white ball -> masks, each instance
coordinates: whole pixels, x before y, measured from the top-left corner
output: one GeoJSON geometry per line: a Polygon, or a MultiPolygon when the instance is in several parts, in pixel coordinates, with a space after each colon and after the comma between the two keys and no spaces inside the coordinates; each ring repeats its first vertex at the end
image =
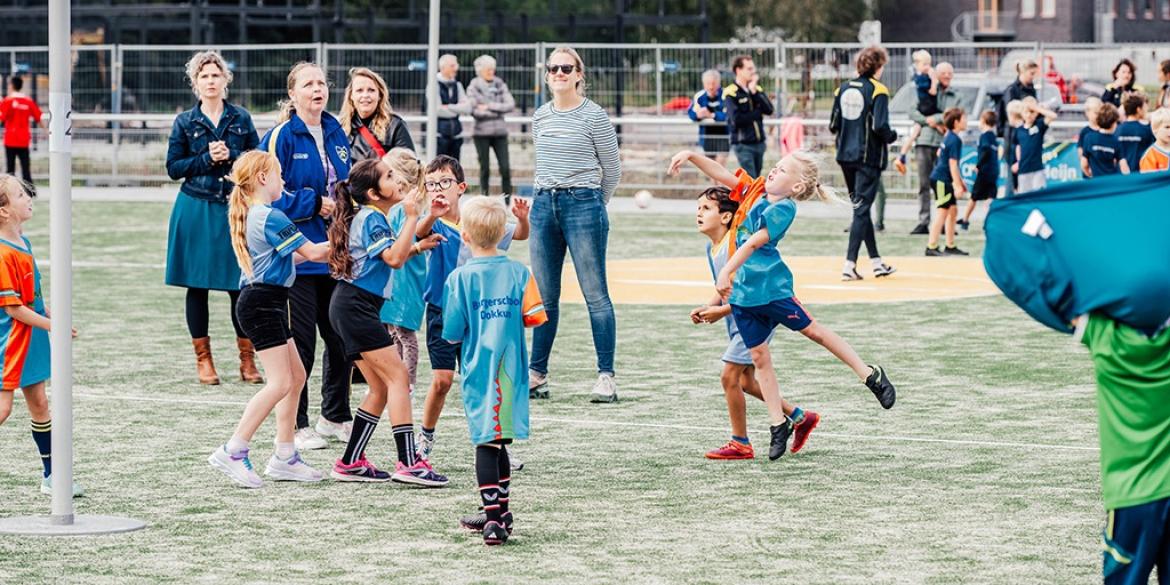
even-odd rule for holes
{"type": "Polygon", "coordinates": [[[637,207],[644,209],[649,207],[654,197],[650,191],[646,190],[640,190],[634,194],[634,201],[637,207]]]}

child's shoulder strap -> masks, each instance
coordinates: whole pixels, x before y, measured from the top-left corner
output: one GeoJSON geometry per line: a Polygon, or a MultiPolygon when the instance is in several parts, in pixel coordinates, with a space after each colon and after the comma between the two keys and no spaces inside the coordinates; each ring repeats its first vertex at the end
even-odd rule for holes
{"type": "Polygon", "coordinates": [[[267,149],[269,153],[275,156],[277,148],[277,143],[280,133],[288,123],[288,120],[277,125],[272,131],[270,135],[268,147],[267,149]]]}

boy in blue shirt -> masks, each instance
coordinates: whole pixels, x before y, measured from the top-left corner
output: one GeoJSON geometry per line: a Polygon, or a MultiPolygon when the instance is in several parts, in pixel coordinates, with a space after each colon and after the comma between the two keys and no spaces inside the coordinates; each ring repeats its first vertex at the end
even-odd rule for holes
{"type": "Polygon", "coordinates": [[[993,110],[987,110],[981,113],[979,127],[981,131],[977,149],[977,174],[972,190],[972,196],[964,212],[963,219],[956,222],[964,231],[969,229],[970,219],[977,206],[979,201],[996,199],[998,191],[999,167],[999,146],[995,131],[997,124],[997,113],[993,110]]]}
{"type": "MultiPolygon", "coordinates": [[[[1085,139],[1089,134],[1099,132],[1096,119],[1099,110],[1103,102],[1098,97],[1091,97],[1085,100],[1084,109],[1084,113],[1088,124],[1079,131],[1077,142],[1077,159],[1079,164],[1083,160],[1084,154],[1084,143],[1085,139]]],[[[1087,178],[1089,171],[1082,167],[1082,176],[1087,178]]]]}
{"type": "Polygon", "coordinates": [[[1140,160],[1150,146],[1155,143],[1155,137],[1150,125],[1146,118],[1146,97],[1138,92],[1127,95],[1123,105],[1127,120],[1119,124],[1116,135],[1121,147],[1121,156],[1126,162],[1129,172],[1137,172],[1140,166],[1140,160]]]}
{"type": "Polygon", "coordinates": [[[943,114],[943,124],[947,131],[940,146],[936,164],[929,178],[934,182],[935,204],[939,212],[930,228],[928,244],[925,251],[925,256],[969,255],[955,246],[955,230],[957,214],[956,198],[964,196],[967,190],[959,169],[959,162],[961,157],[962,141],[957,134],[966,130],[967,126],[966,113],[959,108],[950,108],[943,114]],[[946,250],[938,250],[938,240],[945,227],[946,234],[946,250]]]}
{"type": "Polygon", "coordinates": [[[499,255],[500,245],[507,232],[507,211],[501,199],[481,197],[467,203],[460,241],[469,249],[472,256],[464,265],[454,270],[445,281],[442,339],[461,350],[462,398],[471,440],[476,446],[476,475],[484,513],[461,519],[462,526],[481,532],[486,545],[503,545],[512,531],[512,515],[509,510],[510,464],[506,445],[517,439],[527,439],[529,431],[528,402],[528,362],[525,328],[539,326],[548,320],[534,279],[525,265],[499,255]]]}
{"type": "Polygon", "coordinates": [[[1021,194],[1046,188],[1046,177],[1043,156],[1044,139],[1049,126],[1058,117],[1055,112],[1040,105],[1036,99],[1030,96],[1022,100],[1024,108],[1023,115],[1024,123],[1022,127],[1015,129],[1016,156],[1015,171],[1018,176],[1017,193],[1021,194]]]}
{"type": "Polygon", "coordinates": [[[1087,177],[1101,177],[1120,173],[1128,174],[1130,170],[1127,161],[1123,158],[1121,144],[1114,132],[1120,117],[1118,109],[1111,104],[1103,103],[1097,115],[1098,132],[1086,135],[1083,146],[1082,167],[1087,177]]]}
{"type": "MultiPolygon", "coordinates": [[[[451,387],[460,353],[460,345],[450,343],[442,338],[444,318],[444,285],[449,275],[472,257],[472,250],[462,239],[460,200],[467,187],[463,167],[452,157],[441,155],[431,161],[427,168],[424,186],[432,198],[430,215],[419,221],[416,233],[420,239],[436,233],[444,240],[430,252],[424,298],[427,304],[426,315],[427,328],[426,343],[432,370],[432,382],[424,403],[419,443],[419,455],[424,460],[429,459],[434,443],[435,429],[447,395],[451,387]]],[[[516,224],[507,224],[497,246],[506,252],[512,241],[525,241],[529,234],[529,206],[527,200],[513,197],[512,213],[517,219],[516,224]]]]}

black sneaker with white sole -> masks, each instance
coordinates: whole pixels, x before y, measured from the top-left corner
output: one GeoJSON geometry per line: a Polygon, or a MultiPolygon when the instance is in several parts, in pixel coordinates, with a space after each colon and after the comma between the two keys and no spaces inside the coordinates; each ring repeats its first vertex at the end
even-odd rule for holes
{"type": "Polygon", "coordinates": [[[968,256],[969,253],[960,249],[956,246],[949,246],[944,248],[943,253],[944,255],[948,255],[968,256]]]}
{"type": "MultiPolygon", "coordinates": [[[[476,532],[482,532],[487,522],[487,517],[485,512],[481,511],[478,513],[460,518],[460,525],[464,528],[476,532]]],[[[513,529],[513,517],[510,511],[502,515],[501,519],[504,525],[506,532],[511,536],[513,529]]]]}
{"type": "Polygon", "coordinates": [[[940,257],[945,254],[938,248],[934,248],[926,247],[924,255],[930,257],[940,257]]]}
{"type": "Polygon", "coordinates": [[[769,459],[775,461],[784,455],[787,449],[787,442],[793,431],[793,426],[791,420],[785,420],[781,425],[770,426],[771,438],[769,453],[769,459]]]}
{"type": "Polygon", "coordinates": [[[865,379],[865,384],[875,396],[884,409],[889,409],[894,405],[896,398],[896,390],[894,386],[887,377],[883,367],[876,365],[871,365],[871,374],[865,379]]]}

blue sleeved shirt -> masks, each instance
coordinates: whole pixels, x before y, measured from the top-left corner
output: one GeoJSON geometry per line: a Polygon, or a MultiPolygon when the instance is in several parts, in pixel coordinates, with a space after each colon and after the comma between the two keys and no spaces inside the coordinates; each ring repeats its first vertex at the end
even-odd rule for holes
{"type": "MultiPolygon", "coordinates": [[[[442,308],[444,303],[443,288],[448,276],[457,268],[465,264],[471,256],[471,249],[462,241],[460,225],[441,218],[433,224],[432,232],[441,235],[446,239],[430,252],[424,295],[425,302],[442,308]]],[[[508,224],[503,238],[498,246],[499,250],[505,251],[509,249],[515,230],[515,224],[508,224]]]]}
{"type": "MultiPolygon", "coordinates": [[[[411,256],[401,268],[395,271],[392,279],[390,299],[384,304],[380,317],[382,322],[415,331],[420,329],[425,312],[425,302],[423,298],[423,290],[426,283],[428,257],[429,251],[422,254],[411,256]]],[[[409,237],[413,244],[417,239],[414,234],[406,234],[402,231],[406,221],[405,213],[401,204],[397,204],[391,210],[387,217],[391,231],[399,237],[409,237]]]]}
{"type": "Polygon", "coordinates": [[[1121,144],[1116,135],[1096,132],[1086,136],[1082,154],[1087,158],[1093,178],[1097,178],[1120,173],[1119,163],[1122,159],[1121,144]]]}
{"type": "Polygon", "coordinates": [[[946,184],[952,184],[952,180],[949,163],[950,160],[960,160],[961,156],[962,142],[956,133],[948,131],[939,148],[936,164],[929,177],[933,181],[940,181],[946,184]]]}
{"type": "Polygon", "coordinates": [[[241,271],[241,287],[251,284],[264,284],[291,287],[297,274],[292,253],[307,242],[307,239],[283,212],[266,204],[254,204],[248,209],[245,234],[246,246],[252,261],[253,273],[251,277],[241,271]]]}
{"type": "Polygon", "coordinates": [[[1044,118],[1038,117],[1031,127],[1024,126],[1015,130],[1016,143],[1019,147],[1020,151],[1018,174],[1030,173],[1044,170],[1043,153],[1044,139],[1048,126],[1044,118]]]}
{"type": "Polygon", "coordinates": [[[993,129],[981,134],[977,149],[977,177],[976,181],[982,184],[996,184],[999,176],[998,140],[993,129]]]}
{"type": "Polygon", "coordinates": [[[1127,161],[1130,172],[1138,172],[1141,158],[1149,147],[1155,143],[1155,138],[1150,125],[1134,120],[1120,123],[1115,135],[1120,144],[1122,158],[1127,161]]]}
{"type": "Polygon", "coordinates": [[[795,202],[786,198],[771,204],[764,195],[757,201],[736,233],[737,247],[741,247],[755,233],[761,230],[767,230],[769,241],[751,254],[746,261],[735,273],[732,291],[729,300],[730,304],[743,307],[760,306],[793,297],[793,276],[780,254],[777,245],[794,221],[797,208],[795,202]]]}
{"type": "Polygon", "coordinates": [[[362,289],[385,299],[391,298],[391,285],[393,269],[381,258],[381,254],[394,243],[395,237],[384,214],[376,207],[364,206],[360,208],[350,223],[349,252],[352,258],[352,277],[345,280],[362,289]]]}

